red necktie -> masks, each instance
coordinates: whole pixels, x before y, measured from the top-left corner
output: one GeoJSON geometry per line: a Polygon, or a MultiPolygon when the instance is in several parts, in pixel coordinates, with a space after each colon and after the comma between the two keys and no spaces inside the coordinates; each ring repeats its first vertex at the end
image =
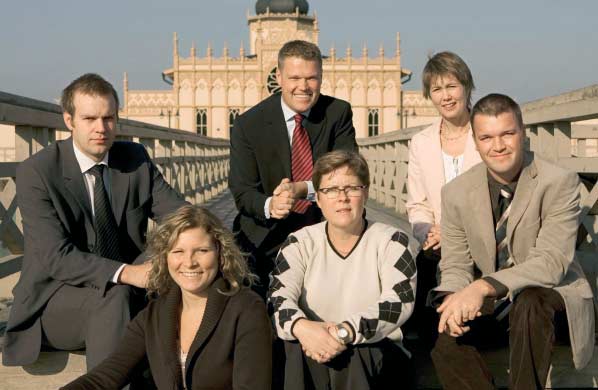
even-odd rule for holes
{"type": "MultiPolygon", "coordinates": [[[[311,180],[313,168],[312,152],[310,142],[306,130],[302,125],[303,115],[299,114],[294,115],[295,127],[293,134],[291,155],[292,159],[291,171],[292,175],[292,181],[294,182],[311,180]]],[[[305,213],[308,208],[311,204],[311,202],[306,200],[297,200],[293,206],[292,211],[302,214],[305,213]]]]}

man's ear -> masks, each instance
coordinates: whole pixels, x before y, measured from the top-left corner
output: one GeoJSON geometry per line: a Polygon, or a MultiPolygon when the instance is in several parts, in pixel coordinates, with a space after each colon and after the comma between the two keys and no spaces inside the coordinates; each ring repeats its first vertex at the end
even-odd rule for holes
{"type": "Polygon", "coordinates": [[[73,124],[73,119],[72,115],[65,111],[64,113],[63,111],[63,118],[64,122],[68,129],[72,132],[74,127],[73,124]]]}

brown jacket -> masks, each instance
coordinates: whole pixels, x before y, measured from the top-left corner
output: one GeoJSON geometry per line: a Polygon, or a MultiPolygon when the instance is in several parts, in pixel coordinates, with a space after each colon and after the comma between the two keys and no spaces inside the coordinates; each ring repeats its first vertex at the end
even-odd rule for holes
{"type": "MultiPolygon", "coordinates": [[[[223,279],[218,279],[210,287],[207,306],[201,325],[189,350],[186,362],[186,389],[267,389],[271,388],[271,359],[272,337],[271,325],[263,302],[257,294],[246,288],[232,296],[225,296],[216,290],[225,286],[223,279]]],[[[182,377],[177,346],[181,294],[179,288],[173,288],[169,293],[152,302],[130,323],[118,349],[93,370],[62,388],[69,390],[106,389],[119,389],[128,382],[130,373],[138,363],[147,357],[155,384],[159,390],[182,389],[182,377]]]]}
{"type": "Polygon", "coordinates": [[[442,258],[439,264],[439,286],[433,289],[438,292],[458,291],[470,284],[476,277],[489,276],[508,287],[508,295],[512,298],[523,289],[530,287],[552,288],[563,297],[566,307],[574,363],[577,369],[584,367],[592,357],[595,328],[591,288],[575,256],[575,245],[578,226],[579,204],[579,175],[527,153],[517,186],[507,224],[508,250],[515,263],[514,267],[496,271],[496,245],[491,204],[487,179],[487,167],[483,164],[477,165],[445,186],[442,192],[442,258]]]}

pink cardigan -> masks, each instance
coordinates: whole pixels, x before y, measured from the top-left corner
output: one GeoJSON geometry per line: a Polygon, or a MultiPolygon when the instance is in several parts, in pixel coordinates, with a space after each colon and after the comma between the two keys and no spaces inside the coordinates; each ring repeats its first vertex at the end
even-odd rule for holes
{"type": "MultiPolygon", "coordinates": [[[[441,120],[438,120],[425,129],[413,136],[409,148],[408,183],[408,196],[406,205],[409,221],[412,227],[414,235],[422,245],[425,240],[430,227],[435,224],[440,224],[441,216],[441,188],[445,184],[444,169],[440,139],[440,128],[441,120]]],[[[470,129],[465,147],[464,153],[463,172],[482,161],[477,151],[470,129]]]]}

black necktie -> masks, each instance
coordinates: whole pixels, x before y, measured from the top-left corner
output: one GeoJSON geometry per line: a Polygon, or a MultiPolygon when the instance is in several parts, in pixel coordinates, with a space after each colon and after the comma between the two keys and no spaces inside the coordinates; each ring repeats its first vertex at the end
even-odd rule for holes
{"type": "Polygon", "coordinates": [[[115,260],[120,260],[119,245],[116,220],[115,220],[104,184],[103,175],[104,165],[99,164],[92,167],[88,172],[95,177],[94,192],[94,217],[96,236],[96,243],[94,253],[103,257],[115,260]]]}

